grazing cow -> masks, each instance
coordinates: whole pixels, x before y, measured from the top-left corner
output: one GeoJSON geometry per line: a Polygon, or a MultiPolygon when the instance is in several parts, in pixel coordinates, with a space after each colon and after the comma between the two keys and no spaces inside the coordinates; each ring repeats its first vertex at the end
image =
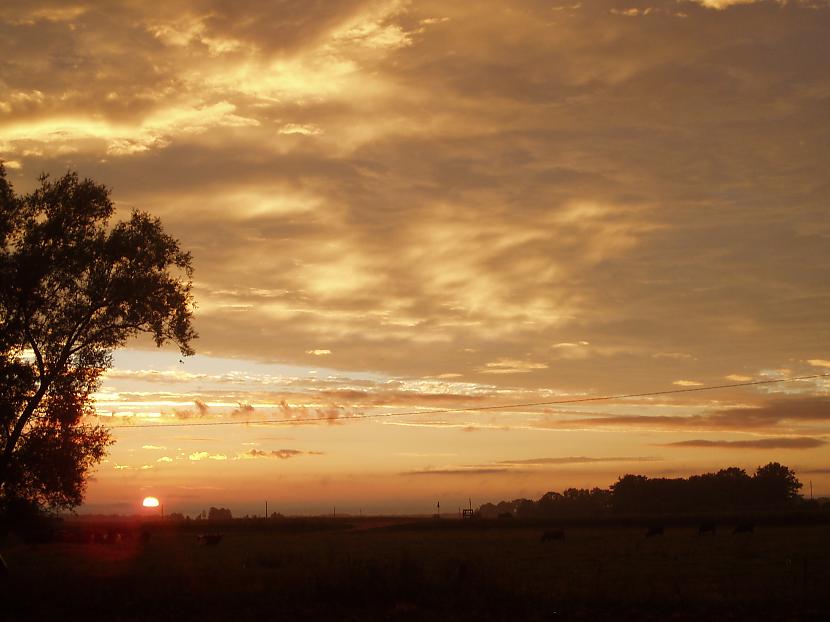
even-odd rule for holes
{"type": "Polygon", "coordinates": [[[701,536],[707,533],[711,533],[712,535],[716,535],[716,524],[712,522],[705,522],[700,524],[698,531],[698,535],[701,536]]]}
{"type": "Polygon", "coordinates": [[[544,532],[541,536],[540,541],[543,542],[557,541],[565,539],[565,534],[563,530],[556,529],[558,530],[548,530],[544,532]]]}
{"type": "Polygon", "coordinates": [[[204,546],[215,546],[219,544],[223,538],[223,534],[219,533],[207,533],[203,534],[197,534],[197,542],[204,546]]]}
{"type": "Polygon", "coordinates": [[[657,536],[664,536],[664,527],[661,525],[657,525],[649,527],[645,535],[646,538],[657,536]]]}
{"type": "Polygon", "coordinates": [[[739,534],[746,533],[750,534],[754,533],[755,525],[751,522],[739,522],[735,527],[732,534],[739,534]]]}

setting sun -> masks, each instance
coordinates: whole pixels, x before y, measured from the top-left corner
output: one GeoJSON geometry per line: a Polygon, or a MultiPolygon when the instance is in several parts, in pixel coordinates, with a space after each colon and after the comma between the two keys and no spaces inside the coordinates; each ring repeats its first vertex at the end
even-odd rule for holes
{"type": "Polygon", "coordinates": [[[142,506],[148,508],[152,508],[159,507],[160,504],[158,498],[151,496],[149,496],[143,499],[142,506]]]}

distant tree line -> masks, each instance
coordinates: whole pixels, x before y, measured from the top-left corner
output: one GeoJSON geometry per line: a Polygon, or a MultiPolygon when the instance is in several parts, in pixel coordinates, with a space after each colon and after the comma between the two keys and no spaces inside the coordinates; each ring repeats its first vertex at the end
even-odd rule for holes
{"type": "Polygon", "coordinates": [[[525,499],[483,504],[478,513],[485,518],[508,517],[525,518],[574,517],[631,514],[670,514],[757,511],[793,508],[802,501],[798,491],[803,487],[792,469],[775,462],[757,468],[752,476],[736,466],[686,478],[651,478],[641,475],[626,474],[608,488],[579,489],[571,487],[562,493],[548,492],[536,501],[525,499]]]}

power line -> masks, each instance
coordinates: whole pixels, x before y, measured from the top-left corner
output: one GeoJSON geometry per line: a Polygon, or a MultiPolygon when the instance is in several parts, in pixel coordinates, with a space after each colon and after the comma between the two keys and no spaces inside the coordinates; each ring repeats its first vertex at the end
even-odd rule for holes
{"type": "Polygon", "coordinates": [[[637,393],[598,396],[548,401],[531,402],[511,404],[425,410],[403,412],[363,413],[340,418],[320,417],[301,419],[277,419],[233,421],[185,422],[166,424],[136,424],[109,426],[110,429],[172,428],[189,427],[264,424],[277,425],[293,425],[318,422],[426,415],[497,410],[506,410],[544,406],[574,404],[579,403],[647,397],[745,387],[799,381],[830,377],[830,373],[805,376],[706,386],[637,393]]]}

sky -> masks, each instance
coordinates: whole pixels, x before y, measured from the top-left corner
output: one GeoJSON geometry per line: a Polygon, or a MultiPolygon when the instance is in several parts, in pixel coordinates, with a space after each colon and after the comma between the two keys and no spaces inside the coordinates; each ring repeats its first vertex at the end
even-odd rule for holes
{"type": "Polygon", "coordinates": [[[75,171],[109,187],[121,219],[133,209],[151,212],[193,257],[197,355],[185,358],[139,338],[118,351],[96,397],[97,419],[117,441],[90,481],[82,512],[133,513],[151,493],[171,512],[194,514],[215,505],[237,514],[281,513],[424,513],[523,497],[535,499],[550,490],[611,485],[624,472],[672,478],[737,465],[750,471],[773,460],[794,468],[808,493],[830,495],[830,378],[570,404],[520,407],[510,405],[697,388],[830,373],[830,229],[827,164],[830,159],[830,4],[824,0],[592,0],[436,1],[370,0],[169,0],[165,3],[22,0],[0,8],[0,156],[18,193],[34,188],[39,174],[75,171]]]}

